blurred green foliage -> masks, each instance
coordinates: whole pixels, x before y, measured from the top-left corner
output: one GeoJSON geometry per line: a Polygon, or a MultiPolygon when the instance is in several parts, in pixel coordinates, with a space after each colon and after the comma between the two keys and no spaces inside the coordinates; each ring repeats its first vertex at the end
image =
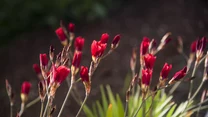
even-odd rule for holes
{"type": "Polygon", "coordinates": [[[119,1],[120,0],[114,0],[116,1],[110,0],[1,0],[0,3],[0,43],[4,42],[9,39],[9,40],[19,33],[36,29],[49,26],[52,27],[57,27],[57,24],[59,24],[60,19],[76,22],[76,23],[92,21],[98,18],[104,18],[107,14],[109,9],[118,7],[119,1]]]}

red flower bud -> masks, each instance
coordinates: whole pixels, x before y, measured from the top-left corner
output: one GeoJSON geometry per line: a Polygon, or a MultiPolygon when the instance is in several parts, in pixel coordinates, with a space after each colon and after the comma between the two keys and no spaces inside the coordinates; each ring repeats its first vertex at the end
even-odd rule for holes
{"type": "Polygon", "coordinates": [[[153,69],[153,68],[156,58],[155,56],[151,54],[148,54],[144,56],[145,67],[148,69],[153,69]]]}
{"type": "Polygon", "coordinates": [[[69,23],[68,28],[69,32],[75,33],[74,32],[75,28],[75,24],[71,23],[69,23]]]}
{"type": "Polygon", "coordinates": [[[192,42],[190,47],[191,53],[197,52],[196,51],[196,45],[197,41],[193,41],[195,42],[192,42]]]}
{"type": "Polygon", "coordinates": [[[70,69],[64,66],[59,66],[57,69],[54,65],[53,67],[53,71],[52,84],[54,82],[60,84],[66,79],[70,72],[70,69]]]}
{"type": "Polygon", "coordinates": [[[75,52],[73,57],[72,64],[74,67],[79,68],[81,60],[82,54],[82,52],[75,52]]]}
{"type": "Polygon", "coordinates": [[[178,81],[183,78],[186,74],[187,70],[187,67],[184,67],[183,69],[175,73],[171,80],[170,79],[169,84],[173,84],[174,82],[178,81]]]}
{"type": "Polygon", "coordinates": [[[145,55],[147,53],[149,46],[150,42],[149,38],[145,37],[143,37],[143,41],[141,42],[140,49],[140,55],[145,55]]]}
{"type": "Polygon", "coordinates": [[[21,93],[24,94],[28,95],[30,91],[31,85],[31,83],[26,81],[24,82],[23,82],[21,90],[21,93]]]}
{"type": "Polygon", "coordinates": [[[120,41],[120,37],[121,38],[119,34],[115,36],[111,44],[111,48],[114,49],[118,47],[120,41]]]}
{"type": "Polygon", "coordinates": [[[60,40],[61,41],[65,41],[67,38],[62,28],[60,26],[55,32],[58,37],[60,40]]]}
{"type": "Polygon", "coordinates": [[[169,73],[172,68],[172,67],[171,63],[169,66],[167,63],[165,63],[161,72],[160,73],[161,78],[163,79],[167,79],[169,73]]]}
{"type": "Polygon", "coordinates": [[[76,38],[75,41],[74,46],[75,44],[75,49],[78,51],[82,51],[85,39],[80,36],[76,38]]]}
{"type": "Polygon", "coordinates": [[[48,62],[48,59],[46,54],[40,54],[40,65],[45,66],[47,66],[48,62]]]}
{"type": "Polygon", "coordinates": [[[206,45],[206,38],[204,36],[202,39],[197,41],[196,46],[197,51],[203,51],[205,49],[206,45]]]}
{"type": "Polygon", "coordinates": [[[152,70],[147,69],[143,69],[142,72],[142,84],[144,84],[148,86],[150,85],[150,83],[152,75],[152,70]]]}
{"type": "Polygon", "coordinates": [[[91,45],[91,52],[93,61],[95,61],[95,59],[101,57],[103,54],[106,48],[107,44],[103,44],[98,42],[95,40],[94,40],[91,45]]]}
{"type": "Polygon", "coordinates": [[[83,82],[89,82],[89,76],[88,71],[88,67],[82,66],[81,67],[80,76],[83,82]]]}
{"type": "Polygon", "coordinates": [[[36,73],[36,74],[40,74],[41,72],[41,70],[38,64],[33,64],[33,68],[36,73]]]}
{"type": "Polygon", "coordinates": [[[107,43],[108,39],[109,39],[109,35],[106,33],[102,34],[102,35],[100,39],[100,42],[104,44],[107,43]]]}

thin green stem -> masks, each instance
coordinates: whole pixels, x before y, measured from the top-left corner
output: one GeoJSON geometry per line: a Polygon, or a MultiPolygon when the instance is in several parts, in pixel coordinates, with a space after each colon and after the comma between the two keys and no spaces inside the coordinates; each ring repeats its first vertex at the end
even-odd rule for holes
{"type": "Polygon", "coordinates": [[[89,95],[86,95],[84,100],[76,116],[77,117],[78,117],[83,107],[87,100],[88,96],[89,95]]]}
{"type": "Polygon", "coordinates": [[[113,49],[110,49],[107,54],[106,54],[100,59],[104,59],[105,58],[113,52],[113,49]]]}
{"type": "MultiPolygon", "coordinates": [[[[188,101],[190,99],[193,88],[193,80],[191,80],[190,85],[188,97],[188,101]]],[[[191,77],[194,77],[196,72],[196,67],[197,69],[198,62],[196,60],[195,64],[191,77]]]]}
{"type": "Polygon", "coordinates": [[[43,117],[45,117],[48,110],[49,105],[50,101],[50,97],[51,98],[49,95],[48,100],[46,104],[44,112],[43,117]]]}
{"type": "Polygon", "coordinates": [[[191,107],[185,110],[186,111],[188,111],[194,108],[203,104],[204,103],[208,102],[208,97],[207,99],[200,103],[198,103],[198,104],[191,107]]]}
{"type": "MultiPolygon", "coordinates": [[[[208,105],[204,106],[202,106],[201,105],[200,110],[207,109],[208,107],[208,105]]],[[[193,113],[196,111],[198,111],[198,108],[200,107],[196,108],[190,111],[193,113]]],[[[182,117],[185,116],[186,113],[183,112],[181,115],[182,117]]]]}
{"type": "Polygon", "coordinates": [[[126,100],[125,107],[124,117],[128,117],[128,113],[127,115],[128,111],[128,100],[127,102],[126,100]]]}
{"type": "Polygon", "coordinates": [[[201,109],[201,106],[203,105],[200,105],[197,111],[196,117],[199,117],[199,113],[201,109]]]}
{"type": "Polygon", "coordinates": [[[146,103],[145,105],[146,101],[146,100],[143,99],[143,103],[144,102],[142,107],[143,109],[142,108],[143,113],[142,111],[142,117],[145,117],[146,111],[146,103]]]}
{"type": "Polygon", "coordinates": [[[67,94],[62,105],[58,115],[57,117],[60,117],[64,108],[66,103],[71,91],[74,84],[74,80],[73,82],[72,80],[71,85],[68,90],[67,94]]]}
{"type": "Polygon", "coordinates": [[[44,102],[41,102],[41,108],[40,113],[40,117],[42,117],[43,112],[44,102]]]}
{"type": "Polygon", "coordinates": [[[160,90],[168,87],[172,85],[167,85],[165,86],[160,88],[153,92],[144,99],[141,104],[138,108],[135,113],[132,117],[136,117],[139,111],[143,105],[146,100],[153,95],[155,95],[156,92],[160,90]]]}
{"type": "Polygon", "coordinates": [[[40,98],[38,96],[37,98],[28,103],[25,107],[25,109],[26,109],[40,101],[40,98]]]}
{"type": "Polygon", "coordinates": [[[10,117],[13,117],[13,104],[10,104],[10,117]]]}
{"type": "Polygon", "coordinates": [[[174,85],[169,92],[169,94],[168,95],[174,94],[173,93],[177,88],[180,84],[182,82],[180,81],[174,84],[174,85]]]}
{"type": "Polygon", "coordinates": [[[21,116],[23,113],[25,109],[25,103],[21,103],[21,108],[19,113],[19,117],[21,117],[21,116]]]}
{"type": "Polygon", "coordinates": [[[193,95],[190,99],[191,100],[193,100],[195,97],[199,92],[203,85],[205,81],[206,80],[202,80],[202,81],[197,89],[193,95]]]}

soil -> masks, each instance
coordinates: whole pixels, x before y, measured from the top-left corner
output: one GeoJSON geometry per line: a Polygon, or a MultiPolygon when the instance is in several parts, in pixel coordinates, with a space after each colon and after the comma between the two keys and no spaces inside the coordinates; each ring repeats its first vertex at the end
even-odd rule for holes
{"type": "MultiPolygon", "coordinates": [[[[170,74],[171,76],[186,65],[186,62],[183,57],[177,52],[175,43],[177,39],[177,36],[181,36],[184,41],[184,52],[188,55],[190,49],[189,47],[190,43],[198,37],[204,36],[208,36],[207,30],[208,28],[208,15],[207,2],[204,0],[151,0],[139,1],[133,0],[135,1],[129,1],[124,3],[122,8],[116,12],[110,13],[110,16],[101,21],[87,24],[80,27],[76,27],[77,31],[76,36],[82,36],[86,39],[85,44],[82,65],[86,65],[89,66],[91,58],[90,51],[90,45],[93,39],[99,40],[101,34],[106,32],[109,33],[111,39],[117,34],[121,34],[121,42],[117,50],[102,61],[94,75],[92,81],[92,93],[89,98],[88,103],[89,104],[95,100],[100,98],[99,88],[100,84],[104,85],[109,84],[115,93],[123,91],[125,78],[130,71],[129,62],[132,48],[137,46],[138,48],[143,36],[156,39],[158,42],[166,32],[172,32],[172,42],[163,50],[157,54],[157,59],[154,70],[153,85],[158,79],[159,73],[164,63],[167,62],[173,64],[173,69],[170,74]]],[[[53,30],[51,29],[44,29],[20,35],[19,34],[18,39],[12,42],[6,47],[1,47],[0,50],[1,59],[0,63],[1,67],[0,70],[1,83],[0,88],[1,90],[0,101],[2,105],[0,109],[0,115],[3,117],[9,117],[9,101],[4,86],[5,79],[8,79],[12,86],[15,92],[15,104],[20,106],[20,98],[19,98],[21,83],[26,80],[32,82],[32,90],[29,99],[30,101],[38,96],[37,87],[38,80],[32,68],[32,65],[39,62],[39,53],[48,53],[49,45],[54,45],[56,49],[56,54],[60,51],[62,47],[53,30]]],[[[185,82],[181,84],[175,92],[174,98],[179,102],[184,100],[187,95],[188,83],[185,82]]],[[[68,117],[74,116],[78,110],[78,107],[73,99],[69,100],[63,113],[63,116],[68,117]]],[[[67,84],[63,83],[56,94],[55,103],[59,111],[62,102],[67,91],[67,84]]],[[[22,117],[39,117],[40,103],[37,103],[26,111],[22,117]]],[[[200,77],[194,80],[195,87],[197,87],[203,73],[203,67],[200,67],[195,75],[200,77]]],[[[78,86],[78,92],[84,98],[84,90],[81,82],[78,86]]],[[[14,112],[19,111],[19,106],[15,106],[14,112]]],[[[55,115],[58,114],[56,110],[55,115]]]]}

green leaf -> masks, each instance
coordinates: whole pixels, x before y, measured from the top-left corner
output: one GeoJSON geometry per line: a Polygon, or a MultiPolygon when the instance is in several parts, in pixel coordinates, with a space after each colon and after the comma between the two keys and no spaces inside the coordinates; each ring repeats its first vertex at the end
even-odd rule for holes
{"type": "Polygon", "coordinates": [[[103,86],[101,85],[100,87],[102,99],[103,111],[106,112],[107,112],[108,106],[108,104],[105,92],[103,86]]]}
{"type": "Polygon", "coordinates": [[[111,105],[112,103],[113,116],[118,117],[118,113],[116,101],[113,94],[109,85],[106,86],[108,97],[109,98],[111,105]]]}
{"type": "Polygon", "coordinates": [[[188,101],[181,103],[174,113],[172,117],[177,117],[185,108],[188,102],[188,101]]]}
{"type": "Polygon", "coordinates": [[[99,101],[96,101],[96,104],[98,108],[99,116],[100,117],[104,117],[105,116],[105,112],[103,110],[101,105],[99,101]]]}
{"type": "Polygon", "coordinates": [[[165,101],[161,101],[161,105],[160,106],[156,108],[155,112],[158,113],[160,113],[162,109],[166,106],[167,106],[167,105],[171,100],[173,97],[174,96],[172,96],[168,97],[165,101]]]}
{"type": "Polygon", "coordinates": [[[84,105],[83,108],[83,110],[87,117],[95,117],[93,114],[93,113],[89,108],[88,106],[84,105]]]}
{"type": "Polygon", "coordinates": [[[173,103],[167,106],[160,112],[159,117],[164,117],[167,112],[169,111],[173,104],[173,103]]]}
{"type": "Polygon", "coordinates": [[[123,104],[118,94],[117,93],[116,98],[117,102],[118,112],[119,117],[123,117],[124,115],[124,109],[123,104]]]}
{"type": "Polygon", "coordinates": [[[112,108],[113,106],[114,105],[110,104],[107,111],[106,117],[113,117],[112,108]]]}
{"type": "Polygon", "coordinates": [[[96,105],[97,104],[93,103],[92,108],[93,112],[96,117],[98,117],[97,108],[96,110],[96,105]]]}
{"type": "Polygon", "coordinates": [[[172,115],[177,105],[176,103],[173,107],[172,105],[172,107],[169,111],[166,117],[172,117],[172,115]]]}

